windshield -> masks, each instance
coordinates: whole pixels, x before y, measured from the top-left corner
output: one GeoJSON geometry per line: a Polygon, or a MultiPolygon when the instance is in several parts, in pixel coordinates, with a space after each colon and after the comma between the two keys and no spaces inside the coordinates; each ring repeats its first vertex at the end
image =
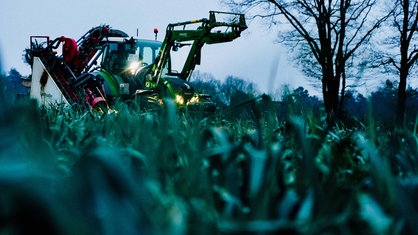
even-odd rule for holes
{"type": "Polygon", "coordinates": [[[136,43],[137,48],[136,55],[139,60],[143,65],[144,66],[154,63],[155,59],[157,56],[161,46],[161,42],[157,41],[147,40],[137,40],[136,43]]]}
{"type": "Polygon", "coordinates": [[[106,69],[115,73],[125,73],[123,72],[135,73],[136,70],[142,67],[152,64],[157,56],[162,42],[157,41],[147,40],[137,40],[134,42],[127,40],[117,42],[110,42],[107,46],[104,52],[102,59],[102,67],[106,69]]]}

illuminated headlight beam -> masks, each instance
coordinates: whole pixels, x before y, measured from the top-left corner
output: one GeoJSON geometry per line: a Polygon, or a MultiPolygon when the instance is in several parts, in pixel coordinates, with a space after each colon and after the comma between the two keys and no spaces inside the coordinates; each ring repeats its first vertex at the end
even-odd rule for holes
{"type": "Polygon", "coordinates": [[[130,74],[134,75],[136,72],[140,67],[140,62],[138,61],[134,61],[130,62],[128,66],[128,70],[130,74]]]}
{"type": "Polygon", "coordinates": [[[176,94],[175,101],[177,104],[183,105],[185,102],[184,98],[180,95],[176,94]]]}

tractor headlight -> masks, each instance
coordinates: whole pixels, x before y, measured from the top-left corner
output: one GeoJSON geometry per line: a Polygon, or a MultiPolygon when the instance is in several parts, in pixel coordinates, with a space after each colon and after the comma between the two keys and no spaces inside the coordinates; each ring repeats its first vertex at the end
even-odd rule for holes
{"type": "Polygon", "coordinates": [[[189,103],[199,103],[200,101],[200,97],[199,96],[195,94],[190,100],[189,103]]]}
{"type": "Polygon", "coordinates": [[[135,75],[136,71],[140,68],[140,62],[138,61],[134,61],[130,62],[128,66],[128,70],[131,75],[135,75]]]}
{"type": "Polygon", "coordinates": [[[185,101],[183,96],[179,95],[176,94],[175,101],[177,104],[183,105],[185,101]]]}

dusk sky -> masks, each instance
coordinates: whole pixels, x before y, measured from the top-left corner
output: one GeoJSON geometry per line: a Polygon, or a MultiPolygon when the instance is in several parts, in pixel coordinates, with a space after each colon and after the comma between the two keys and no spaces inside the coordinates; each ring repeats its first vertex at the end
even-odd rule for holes
{"type": "MultiPolygon", "coordinates": [[[[136,36],[137,29],[139,29],[139,38],[154,39],[153,28],[159,28],[158,40],[163,40],[167,24],[203,18],[207,18],[210,10],[229,11],[216,0],[159,0],[145,1],[137,0],[113,1],[91,0],[74,0],[70,1],[56,0],[2,0],[0,11],[0,47],[1,63],[3,72],[8,72],[12,67],[17,69],[22,75],[30,75],[30,66],[24,63],[22,57],[24,49],[29,47],[29,36],[34,35],[47,35],[53,38],[61,36],[71,37],[77,39],[93,27],[104,24],[109,24],[112,28],[122,30],[132,36],[136,36]]],[[[298,72],[288,64],[285,50],[274,41],[278,31],[268,29],[257,21],[247,22],[249,27],[240,38],[228,43],[204,46],[202,53],[202,64],[195,69],[201,72],[214,74],[215,79],[223,80],[230,75],[254,82],[262,92],[273,92],[286,83],[295,88],[300,85],[305,86],[306,82],[298,72]]]]}

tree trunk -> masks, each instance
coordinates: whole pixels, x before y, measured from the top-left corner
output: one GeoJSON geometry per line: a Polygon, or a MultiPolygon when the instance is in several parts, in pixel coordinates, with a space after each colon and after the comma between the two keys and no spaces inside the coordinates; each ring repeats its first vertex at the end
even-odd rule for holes
{"type": "Polygon", "coordinates": [[[406,91],[407,79],[408,73],[404,71],[401,71],[400,76],[400,80],[398,88],[398,97],[396,119],[396,124],[399,126],[404,126],[406,107],[406,102],[407,98],[406,91]]]}
{"type": "Polygon", "coordinates": [[[408,19],[409,21],[409,1],[403,1],[403,17],[402,28],[400,38],[400,61],[399,72],[400,78],[399,76],[398,97],[396,119],[396,123],[399,127],[404,125],[406,108],[406,101],[407,97],[406,93],[407,79],[409,73],[409,69],[408,65],[409,61],[408,55],[408,51],[410,44],[410,40],[409,36],[411,36],[413,32],[411,32],[411,35],[408,35],[409,27],[408,29],[409,24],[408,19]]]}
{"type": "Polygon", "coordinates": [[[331,107],[330,112],[334,117],[338,117],[339,98],[339,90],[340,78],[335,76],[333,76],[330,86],[330,90],[329,90],[331,98],[331,107]]]}
{"type": "Polygon", "coordinates": [[[334,76],[332,70],[330,71],[324,71],[323,76],[323,92],[324,104],[328,122],[332,122],[336,117],[338,115],[339,97],[339,78],[334,76]]]}
{"type": "Polygon", "coordinates": [[[342,81],[341,92],[341,96],[340,101],[338,107],[338,114],[341,115],[342,115],[343,111],[344,101],[345,103],[345,97],[346,81],[346,77],[345,70],[343,70],[342,73],[342,81]]]}

